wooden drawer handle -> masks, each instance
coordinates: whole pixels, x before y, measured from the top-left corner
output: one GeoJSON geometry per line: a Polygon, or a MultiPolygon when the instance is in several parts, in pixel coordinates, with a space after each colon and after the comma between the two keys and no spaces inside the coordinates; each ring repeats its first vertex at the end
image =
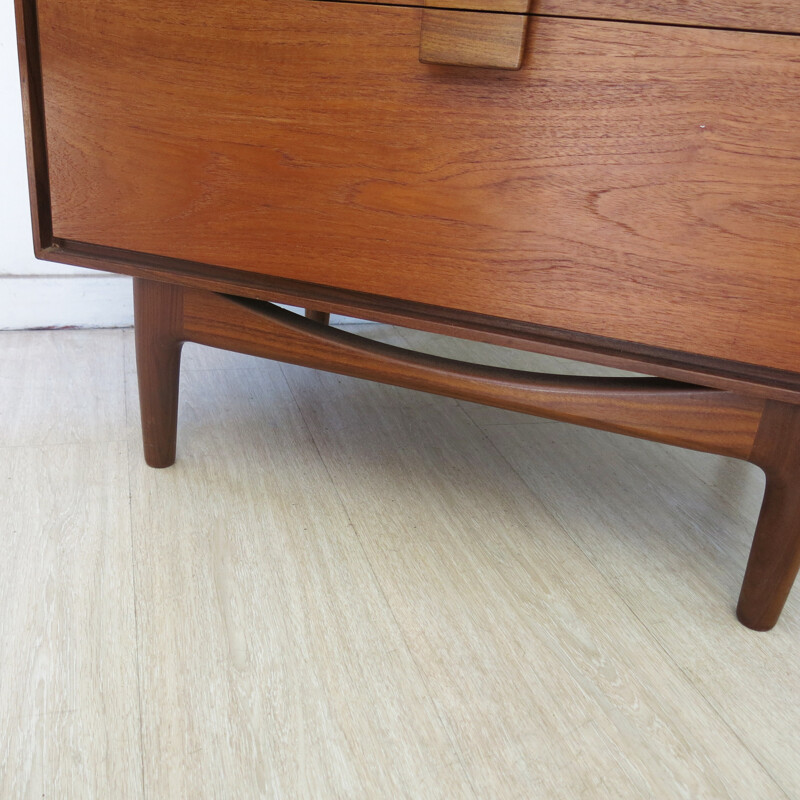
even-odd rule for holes
{"type": "Polygon", "coordinates": [[[494,13],[436,9],[423,9],[421,26],[420,59],[421,63],[514,70],[520,69],[523,62],[529,17],[524,14],[494,13]]]}

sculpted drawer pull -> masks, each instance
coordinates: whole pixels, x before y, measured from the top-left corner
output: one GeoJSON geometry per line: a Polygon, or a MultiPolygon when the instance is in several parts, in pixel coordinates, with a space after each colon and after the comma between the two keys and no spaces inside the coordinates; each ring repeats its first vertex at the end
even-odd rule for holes
{"type": "MultiPolygon", "coordinates": [[[[474,11],[425,8],[422,12],[420,59],[422,63],[515,70],[520,69],[523,62],[529,17],[524,13],[492,13],[485,11],[474,11]]],[[[525,12],[530,4],[527,0],[515,1],[515,5],[525,12]]],[[[447,5],[448,3],[437,0],[437,5],[447,5]]]]}

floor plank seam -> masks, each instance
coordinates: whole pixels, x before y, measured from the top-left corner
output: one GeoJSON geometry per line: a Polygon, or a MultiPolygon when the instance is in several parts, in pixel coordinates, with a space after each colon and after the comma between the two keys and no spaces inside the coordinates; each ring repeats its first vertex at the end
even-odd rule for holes
{"type": "Polygon", "coordinates": [[[106,444],[124,444],[127,440],[123,438],[103,438],[101,439],[94,439],[59,442],[44,442],[37,444],[0,444],[0,452],[7,451],[27,450],[31,451],[54,448],[69,448],[89,446],[88,447],[106,444]]]}
{"type": "MultiPolygon", "coordinates": [[[[146,800],[147,794],[145,774],[144,716],[143,711],[141,654],[140,631],[138,615],[139,594],[138,592],[135,563],[135,547],[133,529],[134,522],[131,477],[131,457],[130,436],[125,439],[125,473],[127,484],[129,531],[131,562],[131,583],[133,594],[134,629],[136,652],[137,693],[139,722],[140,770],[142,799],[146,800]]],[[[123,350],[123,372],[124,410],[126,430],[130,431],[134,425],[131,416],[137,412],[131,410],[129,403],[129,375],[124,369],[124,347],[123,350]]]]}

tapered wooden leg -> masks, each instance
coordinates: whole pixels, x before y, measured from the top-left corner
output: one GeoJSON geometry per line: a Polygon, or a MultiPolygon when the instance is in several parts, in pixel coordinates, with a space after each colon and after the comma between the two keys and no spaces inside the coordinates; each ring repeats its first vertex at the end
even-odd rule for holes
{"type": "Polygon", "coordinates": [[[744,625],[755,630],[769,630],[776,624],[800,567],[800,406],[769,401],[766,405],[750,459],[764,469],[766,476],[766,490],[737,609],[737,616],[744,625]]]}
{"type": "Polygon", "coordinates": [[[306,309],[305,314],[306,318],[324,325],[328,325],[330,321],[330,313],[310,309],[306,309]]]}
{"type": "Polygon", "coordinates": [[[145,460],[149,466],[160,468],[171,466],[175,462],[178,407],[180,356],[183,339],[183,288],[173,285],[136,278],[134,282],[134,304],[136,357],[145,460]]]}

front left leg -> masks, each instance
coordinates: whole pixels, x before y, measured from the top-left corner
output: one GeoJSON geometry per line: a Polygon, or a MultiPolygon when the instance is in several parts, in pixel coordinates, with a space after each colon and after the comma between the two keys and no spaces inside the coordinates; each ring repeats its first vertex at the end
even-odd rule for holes
{"type": "Polygon", "coordinates": [[[171,466],[175,462],[181,349],[183,341],[183,288],[171,284],[134,278],[134,308],[136,359],[145,460],[149,466],[159,468],[171,466]]]}

